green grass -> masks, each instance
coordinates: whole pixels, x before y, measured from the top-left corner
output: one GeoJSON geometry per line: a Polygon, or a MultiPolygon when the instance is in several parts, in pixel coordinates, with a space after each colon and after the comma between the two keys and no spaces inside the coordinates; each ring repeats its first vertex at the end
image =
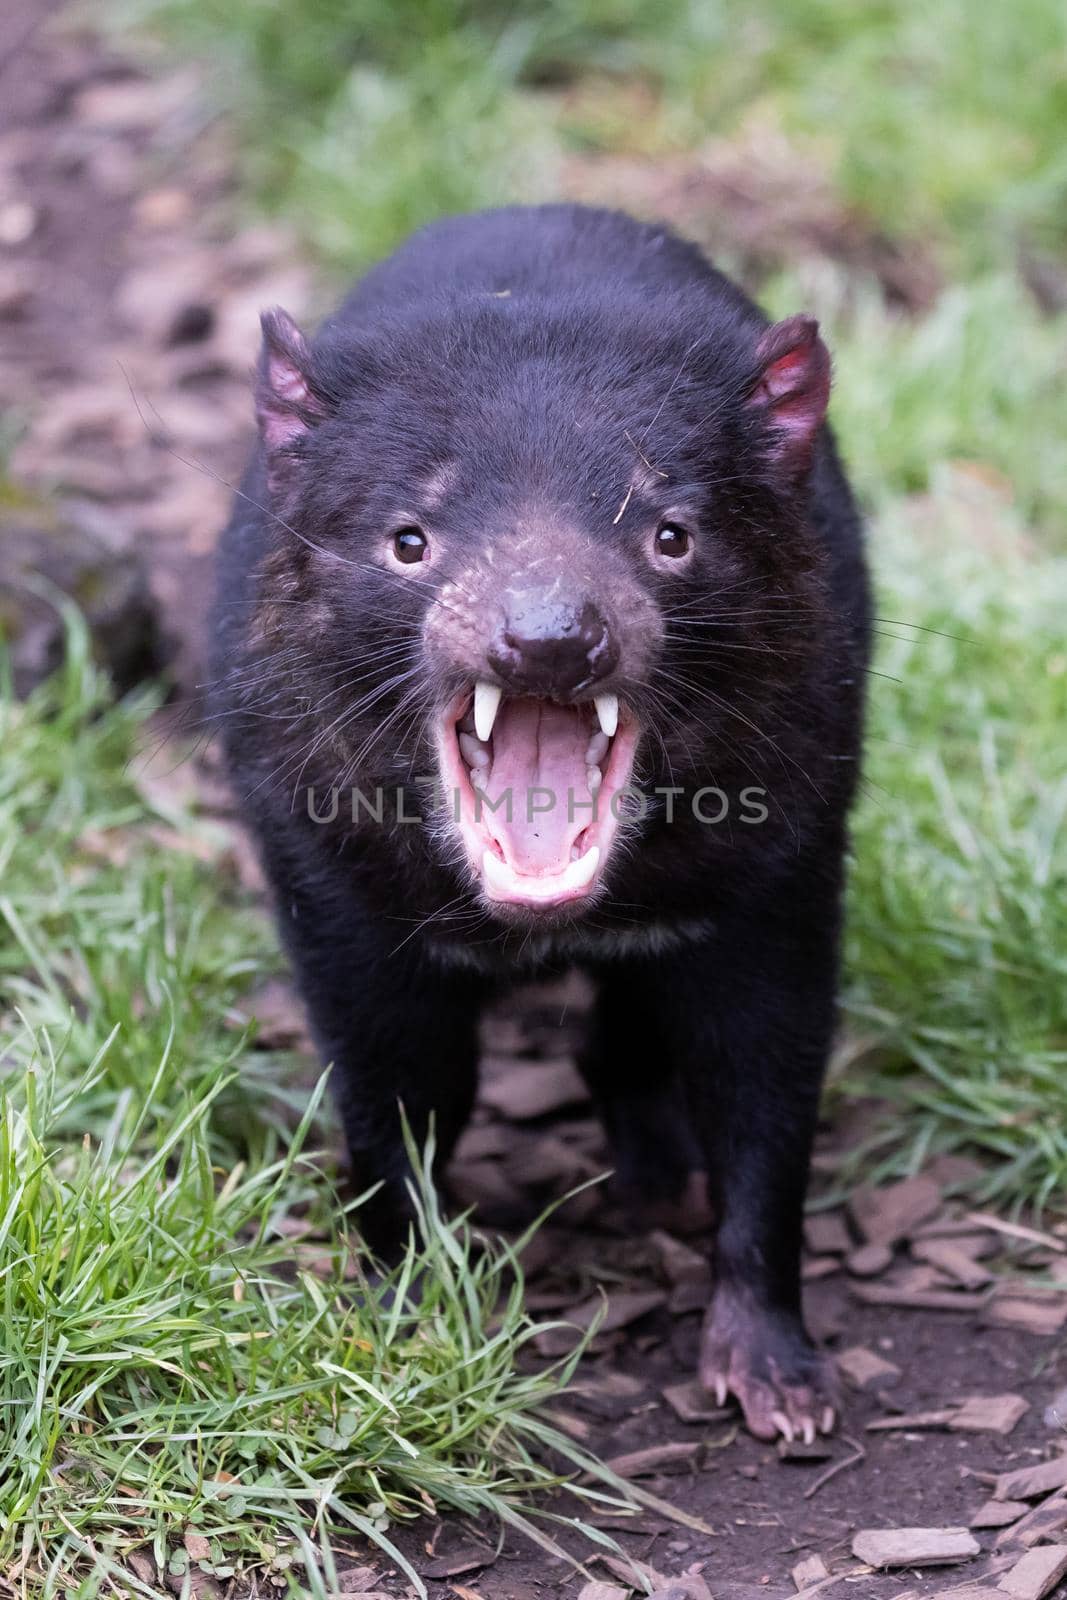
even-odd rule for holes
{"type": "Polygon", "coordinates": [[[520,8],[500,0],[400,0],[308,0],[296,24],[285,0],[112,0],[119,19],[153,23],[214,64],[217,90],[237,116],[251,184],[339,265],[350,271],[397,241],[413,222],[449,210],[552,192],[556,174],[545,152],[597,142],[600,134],[565,91],[591,73],[645,83],[649,101],[641,118],[611,119],[612,141],[637,148],[688,150],[707,137],[730,137],[744,124],[763,130],[763,144],[780,133],[825,171],[844,201],[889,234],[935,244],[949,267],[1001,264],[1021,247],[1060,251],[1067,240],[1066,84],[1067,18],[1057,0],[1025,0],[1009,10],[982,9],[954,0],[669,0],[653,8],[630,0],[542,0],[520,8]]]}
{"type": "Polygon", "coordinates": [[[166,844],[166,823],[137,790],[135,747],[151,702],[110,706],[76,623],[67,670],[23,707],[0,697],[0,1274],[0,1573],[20,1596],[129,1591],[128,1553],[151,1553],[158,1570],[137,1591],[162,1594],[189,1561],[184,1537],[217,1576],[278,1578],[284,1592],[336,1592],[333,1564],[361,1536],[404,1565],[390,1539],[395,1523],[426,1510],[484,1511],[523,1525],[551,1544],[551,1523],[526,1521],[533,1496],[588,1461],[538,1414],[567,1380],[568,1369],[523,1371],[518,1360],[537,1330],[522,1308],[522,1275],[512,1250],[474,1240],[463,1221],[445,1222],[424,1184],[419,1238],[392,1279],[370,1285],[357,1261],[353,1212],[334,1192],[331,1161],[313,1149],[319,1098],[283,1090],[283,1064],[250,1049],[240,1003],[251,978],[275,959],[262,921],[243,912],[215,863],[166,844]]]}
{"type": "Polygon", "coordinates": [[[987,492],[968,504],[950,484],[923,511],[920,534],[898,506],[874,531],[881,588],[879,673],[872,681],[866,793],[855,820],[846,1002],[851,1029],[867,1046],[840,1088],[852,1095],[884,1095],[895,1107],[877,1141],[894,1170],[915,1169],[930,1150],[975,1150],[991,1159],[979,1193],[1012,1202],[1052,1200],[1067,1191],[1067,787],[1061,751],[1067,716],[1067,656],[1063,626],[1067,595],[1067,560],[1046,557],[1036,562],[1020,545],[1018,521],[987,492]]]}
{"type": "Polygon", "coordinates": [[[771,312],[786,316],[802,306],[820,317],[834,357],[833,420],[857,487],[878,512],[903,496],[927,491],[956,469],[992,480],[1000,495],[1011,498],[1017,516],[1045,547],[1067,550],[1067,460],[1056,419],[1063,407],[1063,375],[1067,354],[1067,316],[1045,317],[1018,279],[1004,272],[949,287],[928,314],[917,318],[888,314],[870,285],[852,285],[839,270],[828,270],[813,282],[799,282],[789,273],[767,286],[764,298],[771,312]]]}

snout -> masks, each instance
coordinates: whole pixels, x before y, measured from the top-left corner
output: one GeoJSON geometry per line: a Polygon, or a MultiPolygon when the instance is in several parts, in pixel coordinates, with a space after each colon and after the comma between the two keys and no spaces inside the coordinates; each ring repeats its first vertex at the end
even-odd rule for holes
{"type": "Polygon", "coordinates": [[[587,688],[609,676],[619,664],[619,647],[616,633],[597,602],[585,596],[565,596],[532,589],[509,592],[497,627],[487,650],[488,663],[504,685],[520,694],[548,696],[565,696],[587,688]]]}

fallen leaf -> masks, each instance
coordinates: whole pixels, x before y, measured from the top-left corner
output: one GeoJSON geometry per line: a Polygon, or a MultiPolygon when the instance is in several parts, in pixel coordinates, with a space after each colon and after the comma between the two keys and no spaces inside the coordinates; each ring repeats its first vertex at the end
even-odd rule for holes
{"type": "Polygon", "coordinates": [[[367,1595],[372,1591],[379,1580],[379,1571],[371,1566],[362,1565],[350,1567],[338,1573],[338,1593],[367,1595]]]}
{"type": "Polygon", "coordinates": [[[1043,1246],[1058,1253],[1067,1253],[1067,1243],[1052,1234],[1023,1225],[1011,1222],[988,1213],[970,1212],[965,1220],[974,1225],[1000,1233],[1008,1237],[1043,1246]]]}
{"type": "Polygon", "coordinates": [[[496,1557],[492,1551],[480,1546],[463,1546],[453,1551],[438,1555],[422,1568],[423,1576],[433,1579],[444,1579],[462,1575],[488,1567],[494,1564],[496,1557]]]}

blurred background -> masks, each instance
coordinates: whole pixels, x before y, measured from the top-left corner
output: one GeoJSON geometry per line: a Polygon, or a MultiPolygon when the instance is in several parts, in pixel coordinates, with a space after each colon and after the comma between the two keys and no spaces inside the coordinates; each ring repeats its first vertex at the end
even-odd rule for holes
{"type": "Polygon", "coordinates": [[[0,613],[17,693],[29,693],[64,656],[64,594],[89,621],[83,648],[120,694],[158,680],[187,692],[202,682],[202,632],[212,547],[252,434],[248,385],[259,307],[279,301],[312,326],[346,280],[433,216],[463,208],[565,196],[668,220],[741,278],[775,316],[803,309],[820,317],[836,361],[832,419],[866,509],[880,598],[867,779],[856,828],[842,1093],[887,1096],[901,1109],[865,1146],[867,1155],[908,1167],[929,1147],[993,1153],[983,1186],[1034,1198],[1067,1181],[1067,917],[1063,735],[1067,699],[1064,356],[1067,349],[1067,15],[1058,0],[979,8],[957,0],[565,0],[303,0],[103,0],[89,7],[7,0],[0,56],[0,613]]]}

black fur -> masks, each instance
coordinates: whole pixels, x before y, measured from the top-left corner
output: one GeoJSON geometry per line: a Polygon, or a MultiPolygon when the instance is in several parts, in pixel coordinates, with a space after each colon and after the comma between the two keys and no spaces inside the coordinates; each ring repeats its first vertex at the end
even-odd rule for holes
{"type": "MultiPolygon", "coordinates": [[[[600,999],[586,1068],[631,1188],[652,1198],[677,1195],[694,1164],[707,1168],[716,1218],[716,1288],[705,1341],[705,1381],[725,1375],[761,1433],[774,1406],[797,1419],[810,1413],[796,1398],[819,1377],[800,1321],[798,1249],[809,1154],[834,1012],[846,821],[860,750],[869,604],[858,517],[828,429],[788,431],[806,392],[782,403],[760,373],[799,338],[825,358],[810,323],[775,334],[743,293],[670,232],[606,212],[557,205],[454,219],[426,228],[362,281],[305,351],[281,323],[268,323],[259,403],[271,449],[259,446],[222,544],[215,635],[218,711],[235,784],[276,893],[279,919],[324,1059],[332,1061],[357,1183],[387,1180],[369,1222],[380,1245],[394,1244],[406,1212],[397,1098],[420,1134],[433,1111],[445,1154],[467,1118],[474,1087],[477,1012],[493,988],[540,965],[575,960],[599,979],[600,999]],[[642,789],[684,788],[670,823],[664,795],[625,828],[596,898],[549,913],[496,914],[484,905],[431,790],[413,780],[436,771],[430,722],[465,683],[484,675],[498,581],[483,552],[520,524],[534,540],[569,542],[581,583],[616,621],[620,658],[609,681],[644,727],[635,773],[642,789]],[[351,786],[387,795],[383,826],[310,820],[305,795],[351,786]],[[382,553],[393,529],[411,523],[429,529],[440,557],[424,573],[391,567],[382,553]],[[695,554],[675,572],[648,559],[650,532],[669,513],[696,531],[695,554]],[[687,795],[708,784],[729,797],[730,817],[711,827],[691,816],[687,795]],[[308,384],[288,410],[272,391],[272,358],[300,366],[308,384]],[[738,797],[749,787],[766,790],[766,822],[742,822],[738,797]]],[[[809,383],[826,381],[813,356],[809,383]]]]}

